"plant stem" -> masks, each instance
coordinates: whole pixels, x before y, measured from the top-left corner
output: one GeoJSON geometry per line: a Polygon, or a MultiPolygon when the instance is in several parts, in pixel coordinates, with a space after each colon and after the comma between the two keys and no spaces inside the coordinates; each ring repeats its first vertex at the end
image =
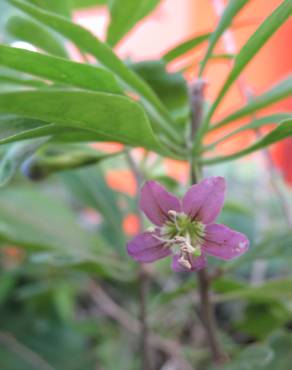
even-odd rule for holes
{"type": "MultiPolygon", "coordinates": [[[[203,269],[198,271],[198,286],[200,301],[199,317],[200,317],[204,326],[209,347],[214,363],[219,364],[226,362],[226,356],[222,350],[218,341],[216,322],[212,305],[210,299],[210,281],[206,267],[203,269]]],[[[191,103],[192,101],[192,118],[190,134],[190,141],[193,142],[193,139],[200,129],[202,122],[202,113],[204,101],[204,83],[202,80],[198,80],[193,89],[191,103]]],[[[190,147],[190,155],[189,159],[190,171],[190,178],[191,184],[195,184],[198,182],[200,174],[200,170],[197,164],[197,161],[192,154],[192,147],[190,147]]]]}
{"type": "MultiPolygon", "coordinates": [[[[216,319],[215,319],[213,306],[210,299],[210,280],[208,275],[207,268],[198,271],[197,275],[198,277],[198,286],[200,302],[200,306],[199,315],[201,319],[204,326],[209,347],[214,363],[219,364],[226,362],[227,358],[226,354],[222,350],[217,337],[217,330],[216,319]]],[[[194,166],[192,166],[190,175],[192,184],[197,183],[198,179],[197,174],[194,166]]]]}
{"type": "Polygon", "coordinates": [[[214,363],[219,364],[224,363],[227,359],[226,354],[222,350],[217,337],[217,330],[213,307],[210,301],[210,296],[209,292],[210,288],[210,284],[208,274],[206,269],[201,269],[203,270],[198,271],[198,284],[200,300],[201,303],[200,314],[203,324],[205,328],[207,339],[214,363]]]}
{"type": "MultiPolygon", "coordinates": [[[[148,273],[144,265],[140,265],[138,274],[139,276],[139,287],[140,319],[140,342],[141,364],[141,370],[152,370],[151,359],[149,341],[149,332],[147,316],[147,298],[149,286],[149,278],[148,273]]],[[[129,151],[125,152],[127,162],[130,169],[136,180],[137,188],[140,188],[143,180],[143,176],[131,155],[129,151]]],[[[143,223],[143,218],[141,213],[138,208],[137,215],[139,218],[140,227],[140,231],[142,231],[143,223]]]]}

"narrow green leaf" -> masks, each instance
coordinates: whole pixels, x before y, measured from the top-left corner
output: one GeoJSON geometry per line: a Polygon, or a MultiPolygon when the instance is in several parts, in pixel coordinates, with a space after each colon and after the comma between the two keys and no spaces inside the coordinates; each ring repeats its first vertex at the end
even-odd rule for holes
{"type": "Polygon", "coordinates": [[[211,34],[210,32],[208,33],[204,33],[196,36],[192,38],[186,40],[174,47],[167,51],[162,58],[165,62],[169,63],[188,52],[193,49],[202,44],[208,40],[211,34]]]}
{"type": "Polygon", "coordinates": [[[28,139],[54,135],[51,141],[62,142],[76,142],[107,141],[110,139],[108,135],[81,129],[66,126],[62,126],[59,124],[49,123],[42,121],[20,117],[12,115],[0,114],[0,145],[28,139]]]}
{"type": "Polygon", "coordinates": [[[21,49],[9,47],[10,46],[0,45],[0,65],[2,65],[19,71],[33,75],[52,81],[72,86],[89,89],[89,90],[116,93],[123,93],[112,73],[102,68],[84,64],[72,62],[67,60],[21,49]]]}
{"type": "Polygon", "coordinates": [[[241,127],[233,131],[227,135],[217,140],[209,145],[205,147],[205,149],[209,149],[213,148],[220,143],[226,140],[231,138],[236,135],[242,132],[249,130],[253,130],[258,129],[269,124],[278,124],[285,120],[292,118],[292,114],[290,113],[277,113],[279,114],[275,114],[263,117],[258,119],[252,120],[252,122],[241,127]]]}
{"type": "Polygon", "coordinates": [[[283,81],[282,81],[271,89],[260,96],[255,97],[247,104],[242,108],[236,111],[217,123],[209,129],[211,130],[215,130],[231,122],[249,115],[276,102],[285,98],[292,95],[292,77],[291,77],[283,81]]]}
{"type": "Polygon", "coordinates": [[[84,131],[72,128],[64,127],[55,124],[51,124],[41,121],[19,117],[12,115],[0,114],[0,144],[4,144],[22,140],[26,139],[35,138],[52,135],[61,135],[67,133],[69,129],[74,136],[74,130],[78,136],[84,131]]]}
{"type": "Polygon", "coordinates": [[[64,172],[59,175],[64,182],[66,187],[69,191],[73,198],[77,201],[79,206],[94,208],[97,212],[101,214],[104,221],[100,231],[109,243],[112,248],[117,251],[120,255],[125,256],[126,252],[125,246],[126,240],[122,226],[123,220],[123,212],[119,204],[120,199],[117,193],[110,188],[106,183],[102,169],[93,167],[92,169],[91,167],[72,171],[64,172]]]}
{"type": "Polygon", "coordinates": [[[73,42],[82,50],[95,56],[99,61],[103,65],[117,75],[122,82],[129,88],[140,95],[149,114],[155,118],[154,120],[158,122],[162,130],[173,139],[174,142],[181,142],[176,131],[169,124],[170,117],[166,109],[149,86],[124,64],[115,54],[107,44],[103,43],[90,32],[84,28],[52,13],[47,12],[34,6],[28,4],[20,0],[9,0],[13,5],[59,33],[73,42]]]}
{"type": "Polygon", "coordinates": [[[93,263],[101,268],[106,275],[118,275],[123,269],[116,257],[111,252],[109,247],[101,237],[97,237],[85,230],[77,223],[76,216],[66,204],[62,201],[53,197],[40,192],[35,189],[27,189],[22,187],[20,188],[2,189],[0,193],[0,236],[2,240],[27,248],[40,249],[45,249],[54,252],[59,256],[64,258],[67,257],[74,263],[93,263]]]}
{"type": "Polygon", "coordinates": [[[107,41],[109,45],[113,46],[119,42],[127,32],[129,32],[135,25],[138,22],[152,11],[153,11],[159,2],[159,0],[142,0],[138,1],[134,0],[109,0],[110,7],[111,21],[108,30],[107,37],[107,41]]]}
{"type": "Polygon", "coordinates": [[[201,63],[199,72],[199,76],[201,76],[209,59],[212,54],[215,47],[218,41],[222,35],[231,24],[236,15],[237,15],[248,2],[250,0],[230,0],[223,13],[221,17],[218,25],[215,30],[211,35],[209,39],[209,43],[208,48],[204,57],[201,63]]]}
{"type": "Polygon", "coordinates": [[[120,153],[112,153],[108,154],[100,152],[86,145],[75,144],[71,145],[58,145],[50,145],[31,156],[24,162],[22,160],[22,170],[26,176],[33,180],[41,180],[50,175],[56,172],[78,168],[91,165],[95,165],[104,160],[115,156],[120,153]]]}
{"type": "Polygon", "coordinates": [[[12,178],[16,172],[23,161],[32,155],[38,149],[45,143],[49,140],[49,136],[45,138],[41,138],[13,144],[8,150],[0,162],[0,186],[6,185],[12,178]]]}
{"type": "Polygon", "coordinates": [[[216,100],[210,109],[205,120],[204,129],[206,128],[213,114],[227,92],[231,86],[247,65],[261,49],[275,32],[281,27],[284,22],[288,20],[292,13],[292,0],[284,0],[281,4],[258,28],[244,45],[235,59],[234,65],[216,100]]]}
{"type": "MultiPolygon", "coordinates": [[[[251,345],[246,346],[238,355],[227,364],[222,366],[222,370],[232,370],[236,369],[247,370],[251,370],[258,369],[256,370],[270,369],[270,364],[274,356],[274,351],[266,344],[260,344],[256,343],[251,345]]],[[[271,369],[284,370],[285,369],[280,369],[276,366],[271,369]]],[[[264,311],[262,318],[266,313],[264,311]]],[[[259,311],[259,316],[261,313],[259,311]]]]}
{"type": "Polygon", "coordinates": [[[8,19],[6,27],[9,33],[18,39],[29,43],[37,47],[50,54],[55,55],[61,57],[67,57],[67,53],[60,41],[47,29],[42,26],[42,25],[27,18],[19,16],[13,16],[8,19]]]}
{"type": "MultiPolygon", "coordinates": [[[[209,60],[221,62],[220,61],[232,60],[235,58],[235,54],[226,53],[224,54],[214,54],[209,57],[209,60]]],[[[196,61],[189,62],[180,68],[178,72],[183,73],[187,71],[191,68],[195,68],[193,67],[200,64],[200,60],[196,61]]]]}
{"type": "MultiPolygon", "coordinates": [[[[41,81],[32,79],[17,77],[10,76],[6,76],[0,75],[0,84],[6,84],[16,86],[14,85],[24,86],[28,86],[38,88],[48,87],[49,86],[45,83],[41,81]]],[[[1,54],[0,57],[1,59],[1,54]]]]}
{"type": "Polygon", "coordinates": [[[288,278],[283,278],[285,279],[280,279],[269,281],[262,285],[257,287],[239,287],[239,289],[234,289],[233,291],[218,295],[218,302],[223,302],[236,299],[242,299],[256,301],[264,300],[268,298],[271,299],[283,299],[287,300],[288,298],[292,298],[292,294],[291,287],[292,280],[288,278]]]}
{"type": "Polygon", "coordinates": [[[156,151],[162,149],[154,136],[146,115],[141,107],[129,98],[117,95],[102,93],[97,93],[81,91],[53,90],[42,90],[40,91],[30,91],[2,94],[0,94],[0,112],[16,114],[29,118],[38,119],[65,126],[88,130],[108,137],[122,143],[132,146],[141,146],[156,151]]]}
{"type": "Polygon", "coordinates": [[[70,0],[25,0],[28,1],[32,4],[40,7],[51,12],[70,18],[70,13],[71,7],[70,0]]]}
{"type": "Polygon", "coordinates": [[[243,150],[233,154],[227,156],[223,156],[209,159],[202,160],[201,163],[205,165],[211,165],[240,158],[241,157],[262,149],[275,143],[281,140],[292,136],[292,119],[283,122],[271,132],[259,140],[254,144],[243,150]]]}
{"type": "Polygon", "coordinates": [[[107,2],[107,0],[69,0],[69,2],[71,6],[71,8],[76,9],[74,8],[79,9],[91,7],[98,5],[105,5],[107,2]]]}

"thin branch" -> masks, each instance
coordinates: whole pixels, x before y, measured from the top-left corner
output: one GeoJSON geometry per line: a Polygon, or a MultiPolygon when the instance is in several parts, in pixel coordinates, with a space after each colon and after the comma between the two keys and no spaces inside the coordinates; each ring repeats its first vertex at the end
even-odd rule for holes
{"type": "Polygon", "coordinates": [[[199,315],[202,321],[205,328],[209,346],[212,354],[213,361],[217,364],[221,364],[225,363],[227,359],[227,355],[222,350],[218,340],[217,333],[217,327],[213,308],[211,303],[209,291],[210,291],[210,283],[206,268],[198,271],[198,286],[201,305],[199,315]]]}
{"type": "MultiPolygon", "coordinates": [[[[141,329],[141,322],[133,317],[125,310],[116,303],[99,285],[92,281],[90,287],[90,295],[97,306],[107,315],[119,323],[123,327],[128,331],[136,335],[140,335],[141,329]]],[[[172,340],[161,338],[160,336],[153,333],[149,332],[149,345],[154,349],[161,351],[171,358],[175,358],[178,362],[179,359],[181,365],[180,370],[191,370],[192,366],[184,359],[181,353],[181,348],[180,344],[172,340]]]]}
{"type": "Polygon", "coordinates": [[[44,360],[41,356],[30,349],[23,344],[18,341],[13,335],[7,332],[0,332],[0,343],[13,353],[18,356],[38,370],[54,370],[54,368],[44,360]]]}

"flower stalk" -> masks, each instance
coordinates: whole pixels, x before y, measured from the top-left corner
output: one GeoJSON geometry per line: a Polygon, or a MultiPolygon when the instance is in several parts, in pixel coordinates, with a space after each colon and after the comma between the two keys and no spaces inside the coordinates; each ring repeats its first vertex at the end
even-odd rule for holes
{"type": "MultiPolygon", "coordinates": [[[[216,321],[214,313],[214,309],[210,299],[210,277],[209,279],[207,268],[202,268],[204,269],[199,270],[197,274],[199,296],[200,300],[200,310],[199,314],[206,332],[206,336],[213,361],[217,364],[221,364],[226,362],[227,358],[226,354],[221,347],[218,338],[216,321]]],[[[192,184],[196,184],[198,180],[197,175],[199,171],[194,168],[194,166],[191,166],[190,176],[192,184]]]]}

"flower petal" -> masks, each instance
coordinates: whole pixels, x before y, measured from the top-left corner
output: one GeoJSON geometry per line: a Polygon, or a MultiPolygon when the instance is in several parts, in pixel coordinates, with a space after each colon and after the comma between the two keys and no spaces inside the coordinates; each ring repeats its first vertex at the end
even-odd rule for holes
{"type": "Polygon", "coordinates": [[[187,272],[200,270],[206,266],[207,262],[206,256],[202,254],[201,256],[197,257],[191,257],[189,260],[192,266],[191,270],[188,269],[182,266],[178,261],[180,257],[179,255],[174,255],[172,260],[172,264],[171,266],[173,271],[178,272],[187,272]]]}
{"type": "Polygon", "coordinates": [[[179,212],[181,211],[181,207],[180,202],[175,196],[168,192],[167,192],[165,188],[158,183],[154,181],[147,181],[144,185],[141,190],[141,196],[139,205],[141,209],[153,224],[160,226],[169,219],[168,212],[169,210],[173,210],[179,212]]]}
{"type": "Polygon", "coordinates": [[[220,259],[227,260],[232,259],[238,257],[247,251],[249,246],[249,241],[245,235],[239,232],[233,230],[229,228],[224,225],[218,224],[213,224],[207,226],[205,230],[206,233],[205,238],[205,242],[202,247],[203,251],[207,254],[214,256],[220,259]]]}
{"type": "Polygon", "coordinates": [[[192,219],[196,219],[204,223],[204,224],[208,224],[214,221],[220,212],[223,206],[224,200],[225,185],[225,181],[223,177],[209,177],[197,184],[192,186],[187,192],[182,200],[182,204],[183,212],[189,215],[192,219]]]}
{"type": "Polygon", "coordinates": [[[165,246],[162,242],[155,238],[156,233],[147,232],[139,234],[134,238],[128,242],[127,247],[128,254],[135,260],[139,262],[145,263],[149,263],[170,255],[171,251],[169,247],[165,246]]]}

